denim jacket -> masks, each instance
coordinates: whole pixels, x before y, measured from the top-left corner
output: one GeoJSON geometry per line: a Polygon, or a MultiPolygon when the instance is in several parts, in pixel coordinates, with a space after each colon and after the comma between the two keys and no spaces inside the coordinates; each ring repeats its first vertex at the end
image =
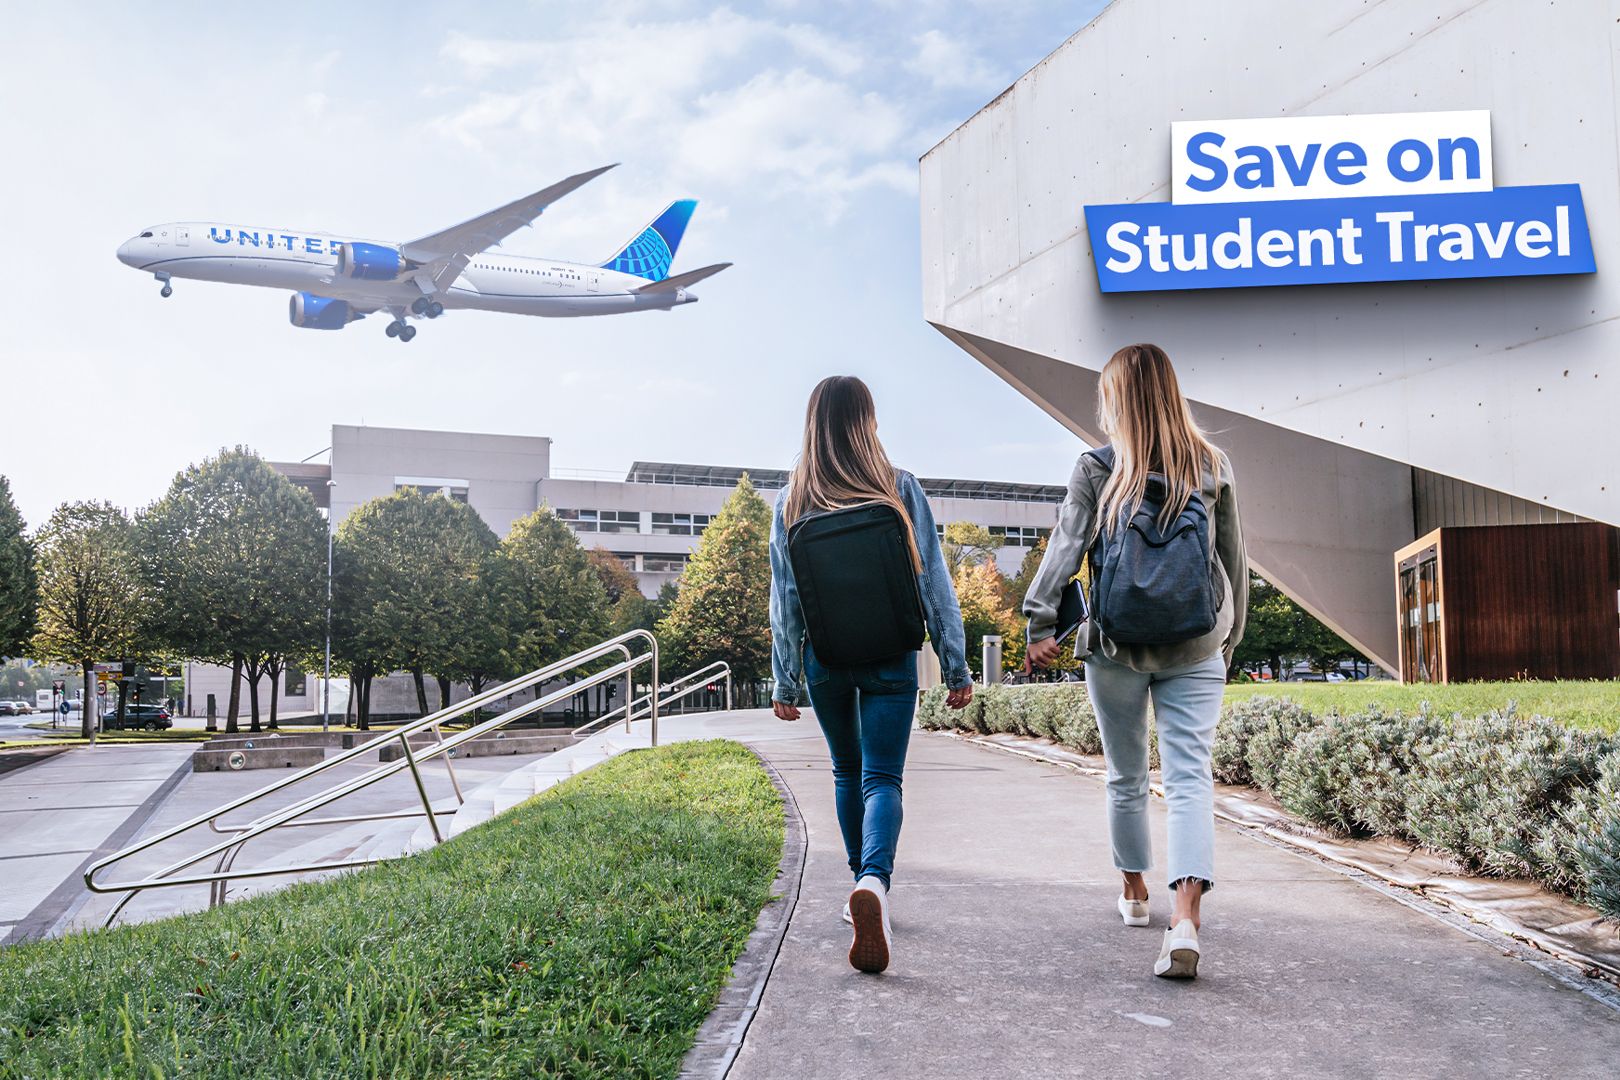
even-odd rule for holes
{"type": "MultiPolygon", "coordinates": [[[[930,506],[920,485],[912,474],[897,469],[897,491],[909,514],[922,566],[919,584],[929,636],[939,660],[944,681],[953,690],[968,685],[972,678],[966,661],[964,628],[955,592],[945,563],[930,506]]],[[[797,704],[803,684],[803,654],[806,635],[804,618],[787,549],[788,525],[783,512],[787,491],[784,487],[776,499],[770,538],[771,581],[770,614],[772,636],[773,700],[797,704]]]]}

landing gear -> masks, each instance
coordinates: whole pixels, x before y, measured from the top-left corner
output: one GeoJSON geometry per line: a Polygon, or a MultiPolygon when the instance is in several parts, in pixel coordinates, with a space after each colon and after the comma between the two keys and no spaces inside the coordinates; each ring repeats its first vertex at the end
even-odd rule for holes
{"type": "Polygon", "coordinates": [[[396,338],[403,342],[408,342],[414,338],[417,332],[416,328],[410,326],[401,318],[396,318],[396,320],[388,324],[385,328],[386,335],[391,338],[396,338]]]}
{"type": "Polygon", "coordinates": [[[415,299],[410,305],[410,309],[414,314],[421,315],[425,313],[430,302],[427,297],[423,296],[415,299]]]}
{"type": "Polygon", "coordinates": [[[399,332],[399,339],[404,342],[409,342],[417,335],[417,329],[413,327],[407,326],[399,332]]]}
{"type": "Polygon", "coordinates": [[[441,302],[433,301],[428,304],[425,313],[429,319],[435,319],[442,315],[445,310],[441,302]]]}
{"type": "Polygon", "coordinates": [[[444,309],[443,304],[424,296],[415,299],[410,306],[411,313],[431,319],[436,318],[443,314],[444,309]]]}
{"type": "Polygon", "coordinates": [[[171,275],[167,272],[159,272],[153,274],[154,278],[163,284],[159,295],[164,298],[171,297],[173,290],[170,280],[171,275]]]}

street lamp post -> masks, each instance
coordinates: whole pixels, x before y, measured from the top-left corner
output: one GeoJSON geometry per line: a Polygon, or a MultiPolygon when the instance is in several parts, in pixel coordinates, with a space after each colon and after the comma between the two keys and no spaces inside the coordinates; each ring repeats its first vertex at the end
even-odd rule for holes
{"type": "Polygon", "coordinates": [[[329,730],[330,716],[331,644],[333,557],[333,525],[332,490],[337,485],[330,479],[325,482],[328,491],[327,524],[327,579],[325,625],[325,661],[323,685],[323,734],[329,730]]]}

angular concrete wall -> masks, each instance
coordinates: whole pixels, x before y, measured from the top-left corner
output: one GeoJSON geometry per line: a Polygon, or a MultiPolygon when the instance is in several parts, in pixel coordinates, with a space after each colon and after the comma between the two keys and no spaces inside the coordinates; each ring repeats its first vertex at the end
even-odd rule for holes
{"type": "Polygon", "coordinates": [[[1206,3],[1202,0],[1120,0],[924,157],[921,166],[924,316],[1080,434],[1092,422],[1089,391],[1067,398],[1058,389],[1095,372],[1120,344],[1155,340],[1176,359],[1186,391],[1225,438],[1242,482],[1250,544],[1271,579],[1388,666],[1394,659],[1393,549],[1415,536],[1411,466],[1458,481],[1485,503],[1498,494],[1569,515],[1620,524],[1620,423],[1620,138],[1614,81],[1620,37],[1620,0],[1435,0],[1206,3]],[[1438,110],[1491,109],[1495,184],[1581,183],[1599,270],[1583,276],[1110,295],[1098,292],[1082,205],[1168,199],[1169,125],[1173,120],[1438,110]],[[1317,502],[1324,489],[1341,501],[1336,509],[1317,502]],[[1037,373],[1030,356],[1059,365],[1037,373]]]}

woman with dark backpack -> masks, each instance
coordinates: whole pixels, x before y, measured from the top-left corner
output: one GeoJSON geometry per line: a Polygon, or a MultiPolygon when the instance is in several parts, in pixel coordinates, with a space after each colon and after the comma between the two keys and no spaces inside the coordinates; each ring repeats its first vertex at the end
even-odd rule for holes
{"type": "Polygon", "coordinates": [[[1230,461],[1199,431],[1165,352],[1157,346],[1142,343],[1118,350],[1100,373],[1097,420],[1110,445],[1080,456],[1045,556],[1024,600],[1031,664],[1046,666],[1059,655],[1058,610],[1065,589],[1090,557],[1092,588],[1089,616],[1080,629],[1074,652],[1085,660],[1085,681],[1097,718],[1107,764],[1108,821],[1115,864],[1124,877],[1118,910],[1127,926],[1149,926],[1148,890],[1142,874],[1150,868],[1147,703],[1152,702],[1167,807],[1168,873],[1174,908],[1153,973],[1172,978],[1196,977],[1201,896],[1213,885],[1213,789],[1211,749],[1231,657],[1243,634],[1247,602],[1248,571],[1230,461]]]}
{"type": "Polygon", "coordinates": [[[831,755],[837,817],[855,883],[843,915],[855,927],[849,962],[860,971],[881,972],[889,964],[891,939],[888,892],[902,816],[901,781],[917,698],[917,655],[926,633],[939,657],[950,708],[963,708],[972,698],[972,679],[966,660],[963,622],[927,500],[916,477],[892,466],[878,438],[874,402],[866,384],[853,376],[834,376],[816,385],[808,404],[801,455],[775,504],[770,543],[774,715],[796,721],[804,681],[831,755]]]}

